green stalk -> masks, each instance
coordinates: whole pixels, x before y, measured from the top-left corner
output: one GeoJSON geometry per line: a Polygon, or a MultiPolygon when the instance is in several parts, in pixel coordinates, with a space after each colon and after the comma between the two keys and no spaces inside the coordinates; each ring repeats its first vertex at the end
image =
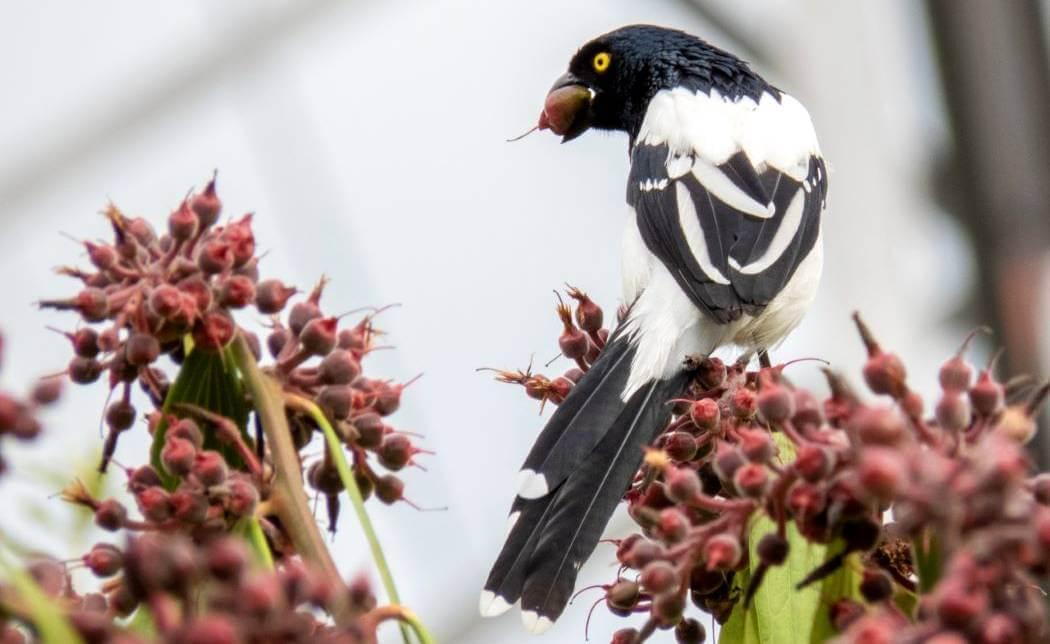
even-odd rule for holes
{"type": "Polygon", "coordinates": [[[236,530],[240,532],[248,542],[251,548],[257,563],[262,567],[268,570],[274,570],[274,560],[261,525],[258,518],[254,517],[246,517],[238,522],[236,530]]]}
{"type": "MultiPolygon", "coordinates": [[[[319,569],[334,586],[337,596],[345,596],[348,591],[317,526],[304,489],[299,455],[293,443],[286,416],[282,391],[274,380],[261,371],[244,337],[239,332],[229,348],[231,356],[251,395],[254,409],[260,421],[268,443],[274,472],[270,502],[282,525],[303,560],[319,569]]],[[[332,611],[337,624],[346,625],[350,618],[344,607],[332,611]]]]}
{"type": "MultiPolygon", "coordinates": [[[[360,490],[345,457],[339,438],[327,418],[318,406],[310,400],[293,394],[286,394],[285,398],[289,405],[307,413],[323,431],[330,454],[349,496],[355,512],[367,539],[377,568],[390,602],[400,606],[401,603],[392,574],[382,549],[380,541],[368,516],[360,490]]],[[[400,622],[403,638],[407,644],[409,640],[406,624],[412,627],[420,641],[427,644],[434,640],[414,614],[402,607],[402,616],[400,622]]]]}

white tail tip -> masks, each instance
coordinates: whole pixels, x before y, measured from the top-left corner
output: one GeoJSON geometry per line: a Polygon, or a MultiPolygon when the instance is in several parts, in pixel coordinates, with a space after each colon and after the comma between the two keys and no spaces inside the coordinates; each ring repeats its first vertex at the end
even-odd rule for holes
{"type": "Polygon", "coordinates": [[[487,590],[482,590],[479,600],[479,611],[482,617],[486,618],[499,616],[508,610],[512,606],[506,600],[492,592],[487,590]]]}
{"type": "Polygon", "coordinates": [[[546,496],[549,492],[549,488],[545,476],[530,469],[524,469],[519,473],[518,484],[518,496],[525,499],[537,499],[546,496]]]}
{"type": "Polygon", "coordinates": [[[539,615],[533,611],[522,611],[521,615],[524,626],[532,635],[539,635],[545,632],[553,625],[553,621],[545,617],[539,615]]]}

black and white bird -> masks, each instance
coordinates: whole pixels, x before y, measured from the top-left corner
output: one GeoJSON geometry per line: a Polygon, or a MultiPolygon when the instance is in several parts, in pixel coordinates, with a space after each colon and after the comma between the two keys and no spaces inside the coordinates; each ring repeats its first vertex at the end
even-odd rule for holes
{"type": "Polygon", "coordinates": [[[653,26],[635,25],[616,30],[584,44],[549,92],[539,126],[571,140],[591,128],[626,132],[629,138],[630,169],[626,195],[631,210],[622,242],[622,300],[630,309],[597,360],[554,413],[524,461],[507,537],[479,598],[482,616],[496,616],[520,601],[524,625],[534,633],[544,632],[560,616],[571,595],[579,568],[592,553],[606,525],[641,463],[644,448],[669,421],[669,399],[681,395],[690,378],[683,365],[687,356],[707,356],[723,345],[737,345],[747,352],[763,351],[778,344],[800,321],[815,296],[822,267],[821,223],[828,177],[809,114],[797,100],[763,80],[744,61],[687,33],[653,26]]]}

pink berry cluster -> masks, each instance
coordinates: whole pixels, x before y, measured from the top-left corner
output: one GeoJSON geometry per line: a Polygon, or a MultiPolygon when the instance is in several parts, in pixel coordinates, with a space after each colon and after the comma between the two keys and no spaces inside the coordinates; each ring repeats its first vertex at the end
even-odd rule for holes
{"type": "MultiPolygon", "coordinates": [[[[297,559],[286,559],[273,571],[258,569],[242,539],[220,535],[199,544],[182,535],[153,532],[131,539],[125,548],[98,542],[78,562],[61,562],[51,559],[38,559],[28,564],[28,571],[44,593],[64,612],[71,626],[86,644],[135,644],[158,641],[180,644],[261,644],[271,642],[353,644],[375,644],[377,626],[391,617],[377,602],[367,578],[353,579],[346,589],[337,589],[297,559]],[[120,625],[120,620],[131,618],[140,607],[148,607],[154,635],[148,636],[120,625]],[[88,569],[99,582],[98,591],[79,593],[73,587],[70,569],[76,566],[88,569]],[[317,615],[340,610],[349,615],[349,626],[337,627],[317,615]]],[[[28,641],[26,633],[0,618],[0,642],[15,644],[28,641]]]]}
{"type": "MultiPolygon", "coordinates": [[[[39,380],[34,386],[28,396],[24,398],[5,391],[0,391],[0,439],[9,436],[20,441],[30,441],[40,434],[42,426],[37,417],[37,412],[40,408],[48,406],[57,401],[61,393],[62,381],[58,378],[50,377],[39,380]]],[[[0,440],[0,477],[4,474],[8,466],[2,451],[3,442],[0,440]]],[[[3,362],[4,338],[0,334],[0,366],[3,362]]]]}
{"type": "MultiPolygon", "coordinates": [[[[105,381],[113,400],[103,413],[107,429],[100,471],[122,468],[134,507],[115,498],[98,498],[77,480],[62,490],[62,499],[92,512],[96,526],[126,538],[126,547],[98,544],[80,562],[102,581],[98,590],[78,595],[69,582],[69,562],[39,560],[28,567],[43,589],[56,598],[74,628],[88,644],[145,642],[119,622],[141,606],[148,608],[159,640],[179,644],[239,642],[307,642],[372,643],[379,622],[405,619],[400,606],[378,606],[365,578],[344,585],[329,558],[308,508],[297,515],[288,499],[308,486],[325,498],[330,530],[334,531],[344,485],[328,448],[320,459],[307,459],[308,446],[321,429],[314,405],[336,432],[361,494],[391,504],[404,499],[404,484],[396,474],[423,452],[406,433],[393,429],[388,418],[398,410],[406,384],[365,376],[361,363],[376,347],[375,309],[348,325],[322,311],[320,301],[326,282],[322,279],[301,301],[291,302],[297,291],[278,279],[260,279],[251,215],[220,223],[221,205],[213,178],[202,192],[187,196],[167,218],[167,231],[158,234],[144,218],[130,218],[111,205],[104,212],[113,233],[111,242],[83,241],[92,269],[61,268],[82,283],[72,298],[41,301],[41,307],[72,311],[81,318],[73,330],[60,332],[71,342],[74,355],[62,375],[41,380],[26,401],[0,392],[0,433],[28,439],[39,431],[35,410],[57,399],[64,374],[77,385],[105,381]],[[262,315],[271,329],[265,343],[273,360],[256,369],[274,388],[292,439],[290,467],[280,468],[276,448],[265,439],[258,400],[240,386],[248,377],[238,370],[230,379],[179,378],[196,357],[205,356],[221,369],[232,363],[241,337],[256,360],[263,360],[259,338],[235,322],[234,312],[246,308],[262,315]],[[153,440],[153,454],[124,465],[114,460],[118,439],[141,417],[153,440]],[[273,573],[251,560],[242,539],[230,536],[251,523],[259,528],[253,548],[278,562],[273,573]],[[246,411],[240,420],[211,403],[220,398],[246,411]],[[204,394],[195,398],[175,394],[186,380],[204,394]],[[307,530],[290,527],[288,516],[311,525],[307,530]],[[255,411],[256,434],[246,426],[250,411],[255,411]]],[[[0,583],[0,643],[20,642],[35,624],[29,615],[11,611],[13,591],[0,583]]]]}
{"type": "MultiPolygon", "coordinates": [[[[791,557],[790,523],[808,543],[827,544],[829,559],[794,582],[800,589],[848,566],[860,568],[856,597],[829,598],[825,609],[842,642],[982,642],[1000,644],[1045,641],[1050,634],[1045,600],[1036,581],[1050,572],[1050,474],[1035,475],[1022,447],[1036,431],[1035,415],[1050,391],[1050,384],[1019,389],[998,382],[991,364],[977,374],[964,357],[969,340],[940,370],[941,393],[928,411],[921,396],[909,388],[902,359],[883,350],[858,316],[854,317],[868,353],[862,377],[875,398],[863,399],[842,376],[825,369],[830,392],[826,397],[793,385],[784,374],[785,364],[748,370],[746,360],[729,366],[717,358],[686,359],[695,374],[686,396],[673,402],[675,415],[651,448],[624,499],[641,532],[614,541],[621,572],[604,589],[604,603],[616,616],[647,615],[641,628],[625,628],[612,635],[613,644],[633,644],[647,640],[656,630],[669,629],[680,644],[704,642],[708,634],[697,619],[686,616],[689,601],[723,625],[735,611],[748,610],[768,570],[791,557]],[[770,520],[767,534],[749,534],[758,516],[770,520]],[[899,598],[912,596],[914,609],[905,609],[899,598]],[[922,567],[935,560],[935,573],[922,567]],[[740,570],[752,571],[742,584],[740,570]]],[[[521,384],[529,396],[555,405],[563,400],[602,347],[601,309],[575,288],[575,316],[559,303],[558,314],[564,325],[558,345],[578,365],[554,379],[529,372],[498,372],[499,380],[521,384]]]]}

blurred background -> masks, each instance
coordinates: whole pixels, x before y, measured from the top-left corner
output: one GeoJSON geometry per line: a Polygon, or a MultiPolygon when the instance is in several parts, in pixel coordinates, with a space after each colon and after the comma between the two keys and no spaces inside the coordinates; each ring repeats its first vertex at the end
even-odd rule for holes
{"type": "MultiPolygon", "coordinates": [[[[751,61],[763,75],[808,105],[832,170],[823,287],[810,315],[773,358],[823,357],[855,378],[863,356],[848,314],[860,309],[883,343],[903,354],[919,390],[934,392],[937,367],[975,324],[991,324],[997,335],[977,342],[975,361],[1006,345],[1009,371],[1050,374],[1050,139],[1046,2],[767,0],[608,0],[485,2],[481,0],[145,3],[126,1],[5,3],[0,14],[0,272],[4,283],[5,388],[64,367],[69,347],[43,325],[69,326],[73,317],[37,311],[33,301],[72,292],[53,267],[86,260],[71,239],[106,235],[99,211],[107,201],[157,222],[216,168],[227,215],[254,210],[258,242],[269,250],[262,272],[306,288],[323,273],[334,278],[325,296],[330,310],[401,302],[380,320],[397,350],[375,353],[371,372],[401,379],[425,373],[407,392],[397,425],[426,435],[428,470],[409,473],[406,496],[431,512],[369,504],[406,602],[418,611],[442,643],[525,642],[516,612],[485,623],[477,616],[476,595],[500,544],[517,468],[543,422],[536,404],[474,369],[543,363],[557,353],[552,289],[571,281],[613,311],[619,289],[618,254],[627,159],[624,136],[591,134],[565,147],[547,133],[505,144],[534,123],[549,85],[583,41],[628,22],[649,22],[688,30],[751,61]]],[[[8,537],[63,558],[96,537],[52,495],[98,453],[102,400],[99,388],[69,389],[60,408],[48,414],[46,439],[5,453],[20,466],[0,481],[0,525],[8,537]]],[[[358,528],[347,514],[333,545],[346,575],[371,569],[358,528]]],[[[584,594],[543,641],[582,642],[589,596],[584,594]]],[[[602,545],[580,576],[579,587],[611,578],[613,550],[602,545]]],[[[589,626],[596,642],[624,624],[599,608],[589,626]]],[[[142,453],[145,430],[122,439],[117,459],[142,453]]],[[[816,363],[791,367],[796,382],[819,382],[816,363]]],[[[609,526],[610,537],[629,531],[621,516],[609,526]]],[[[1032,445],[1046,467],[1047,442],[1032,445]]]]}

